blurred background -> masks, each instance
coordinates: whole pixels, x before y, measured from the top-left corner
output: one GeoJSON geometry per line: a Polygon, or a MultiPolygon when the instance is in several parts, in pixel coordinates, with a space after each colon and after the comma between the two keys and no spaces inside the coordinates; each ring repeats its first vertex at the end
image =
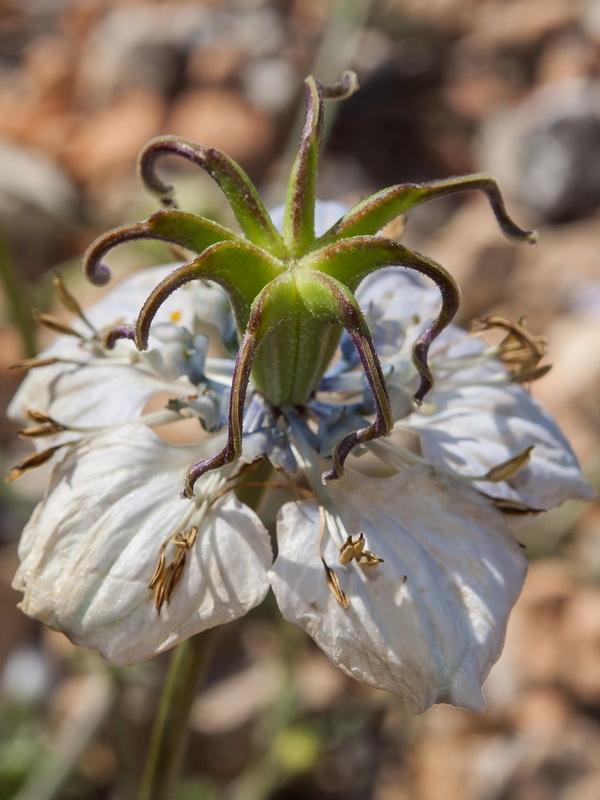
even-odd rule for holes
{"type": "MultiPolygon", "coordinates": [[[[20,379],[8,366],[48,341],[32,324],[31,307],[57,312],[50,284],[56,267],[85,305],[99,298],[99,289],[86,286],[78,274],[80,254],[96,235],[113,226],[147,216],[158,208],[137,181],[134,159],[150,137],[171,132],[223,149],[240,162],[273,205],[281,201],[303,107],[302,78],[310,72],[334,82],[345,67],[356,70],[363,89],[346,103],[328,106],[328,133],[320,174],[320,197],[351,203],[386,185],[486,170],[498,177],[516,221],[541,233],[537,247],[515,246],[503,238],[484,199],[471,194],[426,205],[409,216],[405,241],[443,263],[457,278],[464,292],[461,322],[490,313],[527,317],[530,329],[549,338],[552,371],[531,389],[557,417],[596,488],[600,471],[600,2],[591,0],[262,0],[0,0],[0,353],[2,402],[6,406],[20,379]]],[[[403,714],[396,698],[346,679],[298,629],[283,623],[270,603],[219,632],[207,680],[194,705],[190,745],[180,799],[301,800],[598,800],[600,791],[600,507],[573,502],[520,529],[532,564],[524,593],[512,617],[505,652],[486,685],[488,711],[483,717],[442,706],[414,719],[403,714]]],[[[168,656],[126,671],[116,671],[20,614],[10,583],[15,569],[17,538],[44,486],[42,472],[32,472],[10,487],[0,484],[0,798],[24,800],[126,800],[134,795],[168,656]]],[[[209,178],[176,162],[180,206],[227,222],[223,201],[209,178]]],[[[117,253],[118,275],[170,258],[165,247],[145,243],[117,253]]],[[[6,419],[0,425],[0,459],[7,470],[30,450],[6,419]]]]}

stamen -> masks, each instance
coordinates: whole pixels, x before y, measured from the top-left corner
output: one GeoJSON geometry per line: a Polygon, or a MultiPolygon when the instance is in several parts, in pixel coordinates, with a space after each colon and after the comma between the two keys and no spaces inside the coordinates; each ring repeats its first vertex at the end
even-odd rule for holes
{"type": "Polygon", "coordinates": [[[499,329],[508,331],[508,335],[503,339],[497,349],[497,355],[510,372],[512,380],[519,383],[531,382],[542,377],[551,369],[551,365],[538,366],[539,362],[547,352],[547,341],[545,337],[532,335],[526,326],[526,321],[524,317],[520,318],[516,323],[500,316],[490,316],[474,323],[472,332],[476,334],[488,330],[499,329]]]}
{"type": "Polygon", "coordinates": [[[53,284],[58,297],[63,306],[78,316],[87,326],[94,336],[98,332],[86,316],[77,300],[71,292],[67,288],[59,274],[55,272],[53,279],[53,284]]]}
{"type": "Polygon", "coordinates": [[[70,326],[53,316],[36,310],[32,311],[35,321],[52,331],[64,335],[73,336],[82,340],[86,340],[84,336],[70,326]]]}
{"type": "Polygon", "coordinates": [[[339,558],[340,564],[345,565],[349,564],[354,559],[359,557],[363,551],[365,544],[364,534],[361,532],[356,540],[353,539],[352,535],[349,535],[340,550],[340,554],[339,558]]]}
{"type": "Polygon", "coordinates": [[[397,470],[407,468],[417,464],[427,465],[447,474],[458,480],[470,482],[500,482],[510,479],[529,463],[534,444],[529,446],[516,455],[493,467],[482,475],[467,475],[448,468],[432,464],[422,457],[402,447],[395,442],[390,442],[379,440],[368,444],[369,450],[385,463],[397,470]]]}
{"type": "Polygon", "coordinates": [[[539,514],[544,513],[544,509],[538,509],[530,507],[519,501],[503,498],[491,498],[493,505],[497,508],[504,514],[508,516],[528,516],[534,514],[539,514]]]}
{"type": "Polygon", "coordinates": [[[350,602],[348,597],[342,589],[340,585],[339,579],[335,572],[331,569],[323,559],[321,559],[326,575],[327,584],[330,591],[341,606],[345,609],[349,609],[350,602]]]}
{"type": "Polygon", "coordinates": [[[181,580],[187,556],[187,552],[193,549],[197,539],[198,527],[194,525],[184,532],[179,532],[162,544],[160,550],[156,569],[148,585],[148,589],[155,592],[155,608],[159,617],[163,606],[170,603],[173,594],[181,580]],[[178,550],[171,563],[166,564],[166,549],[171,544],[178,550]]]}
{"type": "Polygon", "coordinates": [[[61,424],[49,417],[46,417],[43,421],[39,421],[39,424],[17,431],[17,435],[23,438],[33,438],[50,436],[67,430],[67,428],[61,424]]]}
{"type": "Polygon", "coordinates": [[[532,451],[534,450],[535,445],[530,445],[520,453],[513,457],[490,469],[480,480],[488,480],[494,482],[501,482],[507,480],[513,476],[529,463],[532,451]]]}
{"type": "Polygon", "coordinates": [[[60,362],[60,359],[53,357],[47,358],[34,358],[22,359],[9,367],[10,370],[19,371],[26,371],[40,367],[53,365],[60,362]]]}
{"type": "Polygon", "coordinates": [[[357,559],[357,560],[361,567],[366,568],[373,568],[384,562],[384,559],[378,556],[374,552],[364,550],[357,559]]]}
{"type": "Polygon", "coordinates": [[[48,462],[58,450],[75,442],[66,442],[47,449],[33,453],[25,458],[11,469],[8,475],[5,479],[5,482],[12,482],[28,471],[36,468],[48,462]]]}
{"type": "Polygon", "coordinates": [[[339,560],[342,565],[348,565],[354,558],[360,566],[368,568],[376,567],[385,560],[372,552],[364,549],[365,545],[365,541],[364,534],[361,532],[356,540],[349,534],[344,544],[340,550],[340,555],[339,560]]]}
{"type": "Polygon", "coordinates": [[[328,587],[340,605],[346,610],[349,606],[349,599],[341,587],[339,579],[335,572],[328,565],[323,557],[322,552],[323,539],[326,531],[326,523],[325,510],[323,506],[319,505],[320,530],[319,537],[318,552],[326,574],[326,578],[328,587]]]}

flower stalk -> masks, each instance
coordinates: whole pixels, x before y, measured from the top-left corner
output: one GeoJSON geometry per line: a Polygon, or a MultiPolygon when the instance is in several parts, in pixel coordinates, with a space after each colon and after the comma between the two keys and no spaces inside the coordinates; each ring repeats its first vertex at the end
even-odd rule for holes
{"type": "Polygon", "coordinates": [[[211,635],[209,631],[192,637],[179,645],[173,653],[167,677],[163,689],[147,755],[138,800],[171,800],[175,797],[181,774],[189,732],[189,721],[193,702],[201,680],[205,672],[211,648],[211,635]]]}

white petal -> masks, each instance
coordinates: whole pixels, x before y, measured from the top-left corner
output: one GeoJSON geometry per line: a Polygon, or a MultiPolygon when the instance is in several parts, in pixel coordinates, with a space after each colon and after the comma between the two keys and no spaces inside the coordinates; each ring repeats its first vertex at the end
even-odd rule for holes
{"type": "MultiPolygon", "coordinates": [[[[180,378],[181,388],[177,391],[173,381],[166,380],[151,369],[149,364],[133,366],[112,363],[107,358],[107,366],[80,366],[64,363],[33,369],[27,376],[13,399],[8,412],[10,417],[21,421],[25,419],[25,412],[30,409],[46,412],[62,423],[79,427],[108,425],[137,418],[150,397],[163,390],[181,396],[192,393],[195,389],[187,378],[180,378]]],[[[126,279],[85,313],[91,322],[101,330],[119,322],[133,325],[145,300],[161,280],[178,265],[166,265],[142,271],[126,279]]],[[[172,295],[159,310],[155,322],[168,322],[176,312],[177,323],[193,332],[197,316],[212,317],[211,307],[218,307],[224,295],[219,287],[188,285],[172,295]]],[[[39,356],[71,359],[86,362],[92,357],[90,351],[82,346],[75,337],[61,336],[39,356]]],[[[114,354],[136,352],[132,342],[122,341],[117,343],[114,354]]],[[[72,325],[83,333],[90,333],[80,321],[74,320],[72,325]]],[[[150,347],[161,344],[151,337],[150,347]]]]}
{"type": "Polygon", "coordinates": [[[406,268],[395,267],[378,270],[365,278],[357,289],[356,296],[362,308],[367,312],[372,303],[378,308],[383,319],[394,319],[406,327],[413,319],[430,320],[436,315],[441,304],[440,292],[436,289],[424,285],[420,278],[406,268]]]}
{"type": "Polygon", "coordinates": [[[282,508],[277,526],[279,553],[272,571],[272,586],[284,617],[304,628],[335,663],[350,675],[373,686],[400,694],[407,712],[422,713],[435,702],[446,702],[478,712],[485,708],[481,686],[502,648],[508,615],[519,594],[527,566],[519,547],[500,515],[484,498],[465,486],[435,474],[432,468],[418,467],[383,480],[347,473],[329,490],[349,534],[365,533],[366,547],[385,560],[378,567],[363,569],[354,562],[346,566],[339,565],[337,545],[325,534],[323,557],[336,573],[350,604],[345,610],[329,590],[319,555],[319,514],[314,501],[291,502],[282,508]]]}
{"type": "MultiPolygon", "coordinates": [[[[162,391],[177,397],[195,393],[195,388],[187,378],[182,377],[177,382],[165,380],[149,369],[125,365],[101,366],[78,366],[63,363],[34,369],[25,379],[12,401],[8,413],[11,418],[19,421],[26,420],[25,412],[30,409],[47,413],[62,424],[77,427],[90,427],[120,424],[137,419],[150,398],[162,391]]],[[[66,352],[66,348],[62,347],[60,356],[83,359],[85,355],[82,350],[66,352]]],[[[47,446],[48,440],[36,440],[36,445],[47,446]]],[[[46,353],[55,354],[51,349],[46,353]]]]}
{"type": "Polygon", "coordinates": [[[550,415],[521,386],[479,386],[473,385],[450,391],[434,390],[425,401],[438,409],[432,416],[414,414],[402,423],[419,431],[423,452],[426,458],[434,463],[451,467],[464,474],[480,475],[521,452],[530,445],[535,445],[529,464],[506,482],[476,484],[491,496],[516,500],[536,509],[549,509],[571,498],[590,499],[593,494],[566,439],[550,415]]]}
{"type": "MultiPolygon", "coordinates": [[[[146,428],[134,425],[80,444],[71,450],[55,469],[44,501],[38,506],[23,535],[19,551],[22,561],[14,586],[25,593],[21,608],[51,627],[64,631],[74,642],[97,650],[113,665],[127,665],[144,660],[198,632],[239,617],[260,602],[268,589],[266,574],[272,560],[268,535],[257,515],[231,495],[214,505],[200,525],[196,545],[188,554],[183,576],[170,601],[158,617],[148,583],[154,572],[162,542],[187,527],[185,518],[192,505],[179,497],[184,469],[203,454],[199,448],[168,446],[146,428]]],[[[204,482],[212,479],[208,476],[197,484],[197,495],[204,482]]]]}

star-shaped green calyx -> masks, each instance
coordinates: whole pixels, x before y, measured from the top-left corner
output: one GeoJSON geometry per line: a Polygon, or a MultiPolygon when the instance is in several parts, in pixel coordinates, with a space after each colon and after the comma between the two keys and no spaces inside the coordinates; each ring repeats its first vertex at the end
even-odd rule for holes
{"type": "Polygon", "coordinates": [[[426,183],[391,186],[355,205],[321,237],[315,234],[315,189],[323,123],[324,99],[345,99],[358,88],[355,73],[347,72],[339,84],[327,87],[312,77],[306,78],[306,117],[287,192],[282,233],[277,230],[255,187],[239,165],[219,150],[204,147],[179,137],[159,137],[149,142],[140,154],[139,165],[144,184],[159,197],[164,207],[148,219],[112,230],[92,243],[84,258],[84,269],[91,282],[103,285],[111,276],[102,258],[115,246],[137,239],[159,239],[196,254],[186,264],[175,269],[150,295],[141,310],[134,328],[121,326],[108,335],[111,346],[120,337],[132,338],[140,350],[146,349],[152,321],[159,307],[175,290],[195,279],[214,281],[224,288],[230,299],[240,341],[232,383],[227,444],[220,454],[192,466],[186,476],[184,495],[192,496],[194,482],[207,471],[232,462],[241,455],[244,402],[249,379],[274,407],[303,406],[311,396],[332,359],[344,328],[355,344],[374,398],[375,418],[371,425],[343,438],[336,447],[327,480],[340,477],[345,460],[355,445],[390,433],[393,423],[387,388],[369,329],[353,293],[363,278],[382,267],[413,269],[431,279],[440,290],[442,301],[440,313],[414,343],[413,358],[421,380],[414,400],[419,403],[434,384],[426,359],[431,343],[456,315],[460,290],[451,276],[438,263],[379,233],[386,225],[419,204],[452,193],[473,189],[484,192],[505,235],[517,241],[535,242],[535,234],[518,229],[507,214],[497,184],[491,176],[479,174],[426,183]],[[168,154],[182,157],[203,168],[216,181],[228,200],[241,232],[237,233],[204,217],[176,209],[173,188],[162,181],[155,172],[158,159],[168,154]]]}

